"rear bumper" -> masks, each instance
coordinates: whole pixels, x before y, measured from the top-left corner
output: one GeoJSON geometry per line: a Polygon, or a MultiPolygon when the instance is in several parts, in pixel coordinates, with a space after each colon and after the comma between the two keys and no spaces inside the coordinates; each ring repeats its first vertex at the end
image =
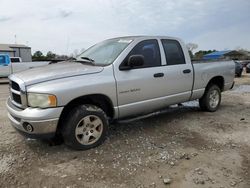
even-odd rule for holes
{"type": "Polygon", "coordinates": [[[25,136],[27,137],[34,138],[47,138],[52,137],[55,135],[60,115],[63,109],[63,107],[54,108],[42,109],[32,108],[20,109],[16,107],[11,103],[10,99],[8,99],[6,104],[8,112],[8,117],[10,121],[12,126],[25,136]],[[30,125],[29,129],[26,125],[30,125]]]}

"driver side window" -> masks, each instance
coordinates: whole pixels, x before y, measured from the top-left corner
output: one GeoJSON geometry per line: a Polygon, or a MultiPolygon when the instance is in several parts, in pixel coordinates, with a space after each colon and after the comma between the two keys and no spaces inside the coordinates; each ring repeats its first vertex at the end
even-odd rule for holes
{"type": "Polygon", "coordinates": [[[158,41],[154,39],[150,40],[145,40],[143,41],[138,43],[131,51],[128,55],[123,62],[121,66],[124,67],[128,66],[128,60],[130,56],[135,55],[142,55],[144,58],[144,65],[132,68],[141,68],[152,67],[161,66],[160,50],[159,49],[158,41]]]}

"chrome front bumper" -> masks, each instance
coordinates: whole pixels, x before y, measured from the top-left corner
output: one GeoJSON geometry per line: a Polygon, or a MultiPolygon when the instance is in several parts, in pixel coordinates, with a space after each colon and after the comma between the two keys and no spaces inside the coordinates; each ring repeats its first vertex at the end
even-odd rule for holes
{"type": "Polygon", "coordinates": [[[18,108],[11,103],[11,99],[9,98],[6,105],[7,107],[8,113],[8,117],[10,121],[12,126],[18,130],[19,132],[24,133],[25,136],[33,138],[46,137],[53,137],[56,132],[58,121],[61,113],[63,109],[63,107],[51,108],[46,109],[30,108],[22,109],[18,108]],[[32,125],[32,130],[28,130],[24,127],[28,124],[32,125]]]}

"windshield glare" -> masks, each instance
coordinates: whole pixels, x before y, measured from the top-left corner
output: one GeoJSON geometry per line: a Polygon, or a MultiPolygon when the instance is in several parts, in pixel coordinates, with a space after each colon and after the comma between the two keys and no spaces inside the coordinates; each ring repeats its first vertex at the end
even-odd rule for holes
{"type": "Polygon", "coordinates": [[[94,60],[94,64],[97,65],[108,65],[112,63],[118,56],[132,41],[131,39],[123,39],[119,38],[121,39],[112,39],[104,41],[93,46],[85,51],[77,57],[77,60],[82,60],[82,57],[87,57],[94,60]]]}

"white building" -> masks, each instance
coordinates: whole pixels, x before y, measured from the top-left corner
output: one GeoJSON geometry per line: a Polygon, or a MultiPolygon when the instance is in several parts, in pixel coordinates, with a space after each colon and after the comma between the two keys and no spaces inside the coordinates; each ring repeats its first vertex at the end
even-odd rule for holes
{"type": "Polygon", "coordinates": [[[21,57],[23,62],[31,62],[32,60],[31,49],[32,48],[25,45],[17,44],[0,44],[0,54],[7,54],[11,57],[21,57]]]}

